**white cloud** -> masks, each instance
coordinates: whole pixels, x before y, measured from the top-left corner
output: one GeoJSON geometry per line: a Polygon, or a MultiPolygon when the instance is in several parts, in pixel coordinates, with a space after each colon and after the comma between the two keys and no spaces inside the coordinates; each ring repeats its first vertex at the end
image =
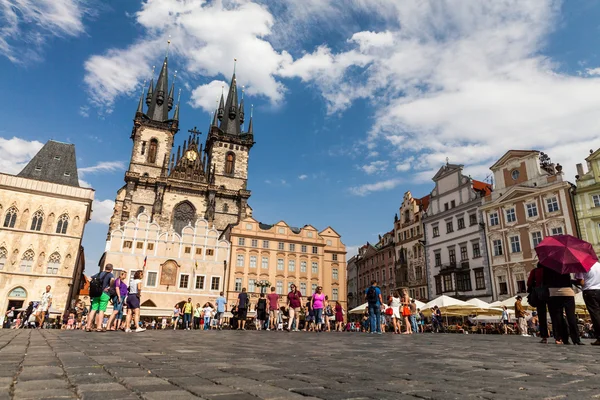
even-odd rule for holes
{"type": "Polygon", "coordinates": [[[374,161],[368,164],[361,166],[360,169],[364,171],[366,173],[370,175],[384,172],[388,169],[389,162],[384,160],[380,160],[378,161],[374,161]]]}
{"type": "Polygon", "coordinates": [[[79,174],[84,175],[84,174],[93,173],[91,174],[97,173],[112,172],[126,169],[125,168],[125,164],[121,161],[101,161],[95,165],[88,167],[79,168],[78,170],[79,174]]]}
{"type": "Polygon", "coordinates": [[[108,224],[113,213],[114,205],[114,201],[108,199],[104,200],[93,200],[92,211],[93,209],[92,215],[91,222],[101,224],[108,224]]]}
{"type": "Polygon", "coordinates": [[[15,137],[8,139],[0,137],[0,172],[11,174],[18,174],[38,151],[42,148],[43,144],[37,140],[30,141],[15,137]]]}
{"type": "Polygon", "coordinates": [[[349,190],[351,194],[359,196],[365,196],[373,192],[390,190],[393,189],[403,182],[403,180],[398,178],[390,179],[373,183],[360,185],[361,186],[351,187],[349,190]]]}
{"type": "Polygon", "coordinates": [[[396,164],[396,170],[400,172],[404,172],[409,171],[414,160],[414,157],[409,157],[404,160],[396,164]]]}
{"type": "Polygon", "coordinates": [[[11,62],[18,63],[41,60],[40,52],[48,39],[52,37],[78,36],[85,31],[83,20],[86,14],[90,14],[90,9],[83,0],[0,0],[0,53],[8,58],[11,62]]]}
{"type": "Polygon", "coordinates": [[[89,117],[89,113],[90,107],[86,105],[87,106],[81,106],[79,109],[79,113],[82,117],[86,118],[89,117]]]}
{"type": "Polygon", "coordinates": [[[200,108],[209,113],[214,112],[218,107],[218,102],[222,93],[224,92],[226,96],[229,89],[229,85],[226,82],[218,80],[212,80],[210,83],[196,87],[192,92],[191,96],[190,105],[196,108],[200,108]]]}
{"type": "Polygon", "coordinates": [[[171,35],[171,69],[176,66],[188,76],[223,77],[227,80],[231,76],[234,58],[238,58],[237,69],[238,85],[246,85],[248,95],[263,96],[275,105],[283,99],[284,86],[273,77],[280,65],[290,55],[275,50],[266,38],[270,34],[274,21],[273,16],[264,5],[241,0],[207,2],[202,0],[188,1],[171,0],[155,1],[146,0],[142,4],[142,9],[135,14],[136,21],[145,31],[143,39],[123,49],[112,49],[103,55],[93,55],[85,64],[85,81],[93,102],[103,108],[111,108],[116,97],[130,94],[149,73],[151,64],[165,51],[167,39],[171,35]]]}
{"type": "Polygon", "coordinates": [[[299,178],[297,179],[301,180],[305,180],[309,177],[307,176],[309,175],[303,174],[297,177],[299,178]]]}
{"type": "Polygon", "coordinates": [[[510,148],[547,150],[554,161],[563,164],[568,178],[573,179],[575,163],[580,162],[588,153],[567,153],[562,145],[567,140],[571,149],[598,148],[600,121],[597,117],[600,104],[600,68],[589,68],[582,76],[562,74],[554,62],[543,54],[550,34],[560,20],[560,0],[489,1],[417,0],[394,1],[378,0],[351,1],[353,8],[372,9],[387,21],[382,26],[382,32],[362,31],[351,36],[349,47],[336,52],[323,45],[284,68],[318,87],[326,101],[330,113],[348,108],[355,99],[364,98],[378,102],[373,117],[375,123],[368,135],[368,149],[388,156],[400,170],[415,169],[417,178],[437,170],[448,156],[452,162],[466,164],[466,170],[481,178],[490,173],[485,169],[510,148]],[[408,165],[403,159],[415,154],[415,160],[408,165]]]}

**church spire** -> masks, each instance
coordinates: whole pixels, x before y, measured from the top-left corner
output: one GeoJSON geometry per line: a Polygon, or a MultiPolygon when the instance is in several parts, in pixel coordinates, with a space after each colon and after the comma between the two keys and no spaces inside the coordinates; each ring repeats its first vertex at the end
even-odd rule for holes
{"type": "Polygon", "coordinates": [[[151,78],[149,85],[147,94],[146,99],[146,105],[149,106],[150,106],[152,100],[154,88],[154,78],[155,66],[153,66],[151,78]]]}
{"type": "Polygon", "coordinates": [[[222,88],[222,92],[218,107],[216,114],[218,118],[219,122],[220,121],[223,119],[225,110],[224,109],[224,103],[223,86],[222,88]]]}
{"type": "Polygon", "coordinates": [[[144,92],[145,80],[144,83],[142,86],[142,88],[138,105],[136,112],[136,117],[144,115],[143,114],[144,95],[144,92]]]}
{"type": "Polygon", "coordinates": [[[168,101],[168,108],[169,112],[171,110],[173,106],[174,96],[174,85],[177,74],[177,71],[175,71],[175,73],[173,77],[173,81],[169,92],[168,101]]]}
{"type": "Polygon", "coordinates": [[[251,105],[251,110],[249,124],[247,134],[253,134],[253,105],[251,105]]]}
{"type": "Polygon", "coordinates": [[[244,122],[244,88],[242,85],[242,94],[241,101],[239,107],[239,120],[241,126],[244,122]]]}
{"type": "Polygon", "coordinates": [[[170,108],[168,104],[167,92],[168,88],[168,58],[165,57],[157,82],[155,90],[153,91],[147,114],[150,119],[156,121],[165,122],[169,119],[168,114],[170,108]]]}
{"type": "Polygon", "coordinates": [[[234,67],[234,72],[231,81],[224,109],[225,114],[222,120],[220,129],[226,134],[237,135],[241,134],[238,106],[238,99],[235,69],[234,67]]]}
{"type": "MultiPolygon", "coordinates": [[[[179,89],[177,102],[174,113],[173,118],[174,121],[179,121],[180,105],[180,103],[181,89],[179,89]]],[[[171,93],[173,90],[174,89],[171,89],[171,93]]]]}

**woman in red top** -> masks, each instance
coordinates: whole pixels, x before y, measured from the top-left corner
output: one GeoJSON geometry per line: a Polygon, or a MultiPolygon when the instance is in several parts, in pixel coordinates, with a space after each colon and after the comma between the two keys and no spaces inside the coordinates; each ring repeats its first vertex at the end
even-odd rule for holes
{"type": "Polygon", "coordinates": [[[335,308],[335,313],[336,331],[342,332],[343,330],[344,311],[342,305],[338,302],[340,301],[336,301],[335,308]]]}
{"type": "Polygon", "coordinates": [[[293,325],[294,320],[295,322],[295,327],[292,329],[295,331],[299,331],[299,322],[301,303],[301,293],[297,289],[295,284],[290,284],[290,292],[288,293],[287,300],[288,309],[289,317],[287,330],[291,332],[293,325]]]}

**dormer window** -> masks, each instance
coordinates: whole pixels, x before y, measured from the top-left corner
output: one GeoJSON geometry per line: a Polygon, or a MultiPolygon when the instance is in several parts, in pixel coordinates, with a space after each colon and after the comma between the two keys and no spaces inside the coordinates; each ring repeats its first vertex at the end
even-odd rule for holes
{"type": "Polygon", "coordinates": [[[40,166],[36,166],[35,169],[35,171],[39,171],[38,172],[42,170],[42,167],[40,166]]]}
{"type": "Polygon", "coordinates": [[[54,156],[54,160],[59,161],[60,161],[61,157],[60,159],[60,156],[54,156]]]}
{"type": "Polygon", "coordinates": [[[66,177],[70,177],[70,173],[69,172],[65,172],[64,175],[66,177]]]}

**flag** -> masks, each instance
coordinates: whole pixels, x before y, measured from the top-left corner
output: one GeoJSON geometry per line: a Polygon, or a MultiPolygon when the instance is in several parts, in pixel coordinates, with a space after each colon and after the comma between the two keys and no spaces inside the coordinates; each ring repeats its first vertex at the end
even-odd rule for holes
{"type": "Polygon", "coordinates": [[[197,260],[195,260],[195,269],[197,270],[198,267],[197,260]]]}
{"type": "Polygon", "coordinates": [[[147,261],[147,256],[146,256],[143,263],[143,269],[147,268],[146,267],[147,261]]]}

